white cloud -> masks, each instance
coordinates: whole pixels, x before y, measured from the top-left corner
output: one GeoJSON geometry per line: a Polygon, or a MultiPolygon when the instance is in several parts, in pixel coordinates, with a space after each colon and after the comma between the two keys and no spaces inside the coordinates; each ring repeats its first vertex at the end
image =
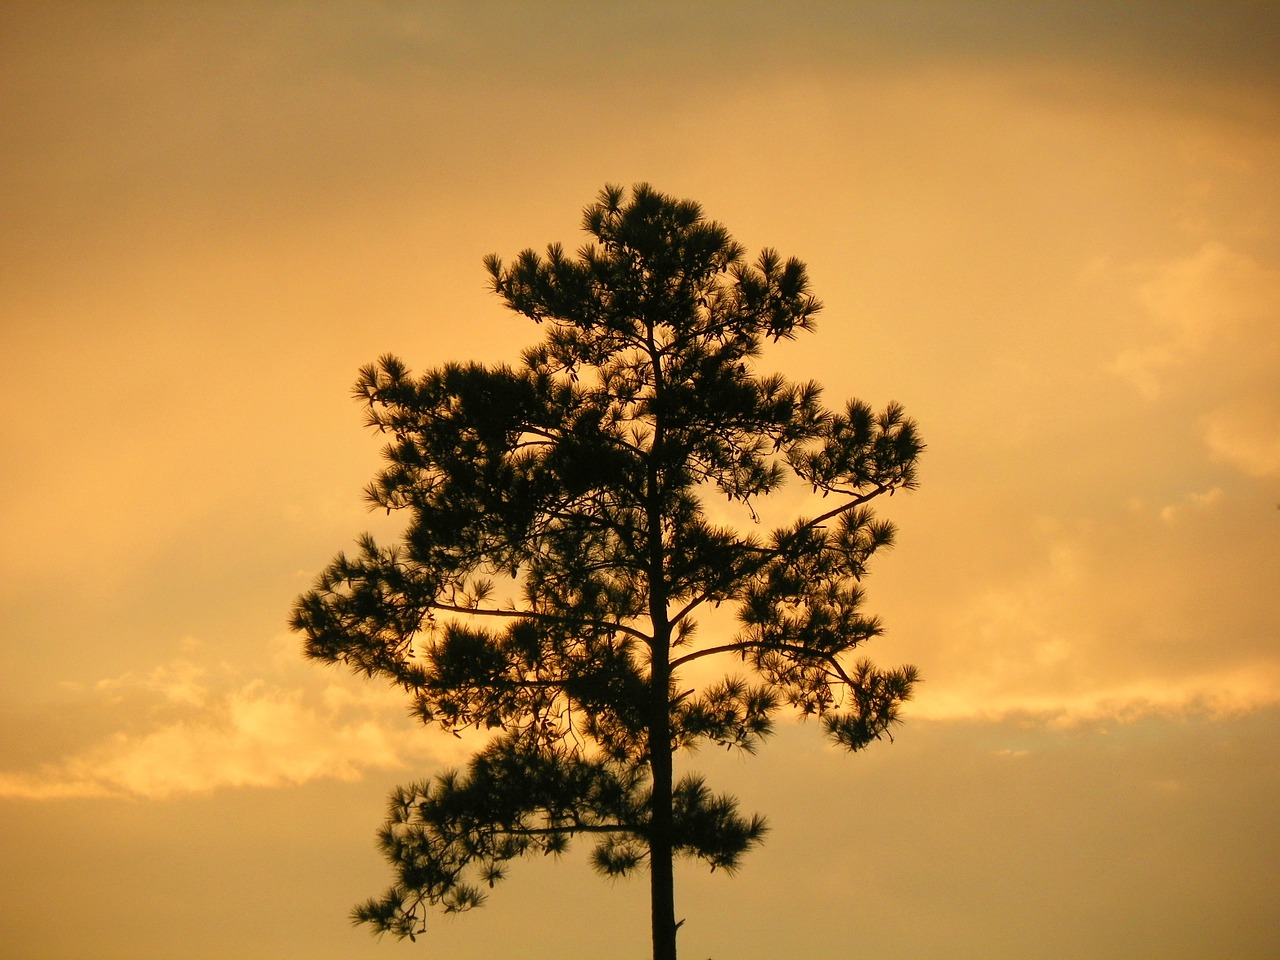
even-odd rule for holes
{"type": "Polygon", "coordinates": [[[99,680],[95,685],[96,690],[110,696],[116,703],[125,700],[132,693],[143,692],[157,694],[167,703],[199,707],[205,704],[209,692],[206,682],[208,669],[188,659],[179,659],[167,664],[161,664],[140,678],[130,673],[118,677],[99,680]]]}
{"type": "Polygon", "coordinates": [[[94,692],[105,715],[123,714],[119,728],[80,750],[32,770],[0,772],[0,797],[35,799],[112,796],[156,799],[233,787],[281,787],[321,779],[357,780],[370,769],[395,769],[431,759],[458,762],[459,741],[433,735],[406,720],[404,694],[309,665],[291,664],[272,682],[261,678],[236,682],[233,669],[223,663],[212,667],[182,659],[158,666],[141,677],[129,675],[98,681],[94,692]]]}
{"type": "Polygon", "coordinates": [[[1153,676],[1100,682],[1088,688],[1072,691],[1046,690],[1041,692],[996,684],[987,689],[966,685],[930,692],[911,705],[907,716],[930,720],[977,720],[994,721],[1017,716],[1061,727],[1100,722],[1126,722],[1152,715],[1172,716],[1198,714],[1221,719],[1280,704],[1280,666],[1270,661],[1259,661],[1224,670],[1203,672],[1178,678],[1153,676]]]}
{"type": "Polygon", "coordinates": [[[1280,384],[1273,384],[1267,389],[1260,388],[1215,409],[1203,419],[1204,439],[1214,457],[1233,466],[1250,477],[1280,477],[1280,384]]]}
{"type": "Polygon", "coordinates": [[[1033,543],[1006,566],[984,570],[943,565],[939,569],[966,569],[966,576],[952,583],[915,585],[913,596],[928,595],[930,602],[885,612],[894,636],[919,636],[926,641],[903,657],[921,664],[926,677],[906,715],[937,720],[1024,718],[1052,724],[1132,719],[1151,714],[1231,715],[1280,704],[1280,660],[1274,647],[1275,598],[1258,592],[1258,570],[1269,567],[1275,549],[1254,549],[1245,539],[1257,526],[1256,501],[1213,488],[1188,493],[1166,506],[1118,505],[1109,522],[1040,522],[1033,543]]]}
{"type": "Polygon", "coordinates": [[[1144,397],[1153,401],[1164,394],[1171,380],[1184,376],[1201,383],[1213,380],[1216,386],[1233,385],[1275,372],[1266,359],[1275,357],[1280,319],[1280,272],[1219,242],[1210,241],[1193,254],[1149,268],[1134,268],[1146,276],[1134,291],[1133,298],[1151,325],[1151,342],[1124,350],[1113,360],[1112,370],[1132,381],[1144,397]]]}
{"type": "Polygon", "coordinates": [[[1180,502],[1163,507],[1160,513],[1161,519],[1167,523],[1174,523],[1183,515],[1191,511],[1203,511],[1211,509],[1222,500],[1224,494],[1221,488],[1215,487],[1203,493],[1190,493],[1180,502]]]}

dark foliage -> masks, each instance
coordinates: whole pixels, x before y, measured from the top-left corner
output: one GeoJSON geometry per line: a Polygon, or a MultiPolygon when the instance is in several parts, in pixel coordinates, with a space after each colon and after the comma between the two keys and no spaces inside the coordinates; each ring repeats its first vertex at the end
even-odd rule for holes
{"type": "Polygon", "coordinates": [[[672,782],[672,753],[704,741],[753,751],[785,706],[818,718],[834,740],[855,751],[888,734],[917,677],[912,667],[880,672],[854,651],[882,629],[863,609],[862,578],[873,552],[892,543],[893,527],[872,515],[870,500],[913,485],[921,445],[914,423],[894,404],[878,413],[855,401],[836,413],[821,404],[819,386],[756,373],[752,366],[763,345],[810,329],[819,308],[801,263],[766,250],[754,261],[694,204],[641,187],[605,189],[583,216],[592,241],[571,257],[558,246],[486,263],[494,290],[511,309],[539,323],[545,336],[517,368],[450,364],[415,377],[390,355],[362,370],[355,390],[373,427],[389,437],[385,467],[367,491],[373,504],[408,516],[402,542],[387,549],[364,537],[355,557],[339,556],[297,603],[291,625],[305,635],[307,656],[386,678],[404,688],[422,722],[449,731],[492,730],[492,738],[466,768],[396,791],[380,842],[398,877],[386,895],[357,908],[355,918],[404,937],[419,934],[431,904],[450,912],[476,906],[517,855],[559,852],[579,833],[595,838],[594,866],[614,876],[647,864],[653,876],[655,956],[675,957],[670,859],[688,855],[732,871],[765,827],[694,777],[672,782]],[[790,476],[822,497],[819,510],[767,535],[714,524],[705,509],[717,497],[752,508],[790,476]],[[685,687],[680,669],[708,657],[729,657],[742,667],[700,690],[685,687]],[[694,614],[721,604],[735,608],[739,627],[709,643],[697,640],[694,614]]]}

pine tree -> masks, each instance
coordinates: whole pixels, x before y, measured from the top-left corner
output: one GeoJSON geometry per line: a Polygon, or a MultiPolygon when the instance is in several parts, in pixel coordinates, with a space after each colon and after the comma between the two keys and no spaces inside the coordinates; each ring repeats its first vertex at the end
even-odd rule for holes
{"type": "Polygon", "coordinates": [[[458,911],[479,905],[514,857],[562,851],[577,834],[591,835],[594,867],[612,877],[647,867],[651,882],[653,957],[676,958],[673,858],[684,855],[730,871],[765,834],[764,820],[740,813],[733,798],[712,793],[700,776],[673,777],[673,754],[704,741],[753,752],[785,707],[816,718],[834,741],[855,751],[888,734],[917,677],[914,667],[880,670],[853,652],[882,629],[863,609],[862,578],[873,552],[892,543],[894,527],[873,515],[869,502],[913,485],[921,443],[914,424],[896,404],[877,412],[855,400],[837,412],[822,406],[819,386],[754,371],[763,344],[811,330],[818,310],[803,264],[765,249],[752,264],[722,226],[705,218],[699,206],[641,186],[604,189],[582,218],[591,241],[571,257],[558,245],[521,253],[511,265],[487,258],[493,290],[510,309],[540,324],[545,337],[515,365],[448,364],[415,377],[391,355],[362,370],[355,389],[372,427],[388,436],[384,467],[366,492],[372,504],[407,515],[403,538],[390,548],[363,537],[356,556],[339,555],[295,605],[292,626],[305,635],[306,656],[382,677],[403,688],[422,722],[446,731],[487,730],[491,736],[466,767],[395,790],[379,842],[397,877],[385,895],[357,907],[352,918],[403,938],[421,934],[430,908],[458,911]],[[813,512],[765,535],[754,510],[790,477],[815,493],[813,512]],[[694,618],[719,605],[736,612],[737,622],[702,642],[694,618]],[[727,664],[723,679],[692,688],[683,668],[712,657],[727,664]],[[707,516],[716,501],[737,503],[745,529],[715,524],[707,516]]]}

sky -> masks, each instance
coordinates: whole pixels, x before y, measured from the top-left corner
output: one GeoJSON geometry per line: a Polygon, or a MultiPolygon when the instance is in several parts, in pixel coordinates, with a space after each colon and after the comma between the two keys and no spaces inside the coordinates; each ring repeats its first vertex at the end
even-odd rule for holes
{"type": "Polygon", "coordinates": [[[917,491],[884,504],[900,535],[867,581],[870,608],[888,628],[867,651],[882,666],[914,662],[925,678],[893,740],[851,757],[826,745],[815,725],[787,724],[756,758],[702,751],[679,762],[770,818],[769,839],[731,879],[688,864],[676,873],[681,954],[694,958],[1268,958],[1280,948],[1280,299],[1280,12],[1270,2],[1061,3],[817,2],[7,3],[0,6],[0,797],[0,941],[13,959],[637,958],[648,953],[647,882],[597,879],[582,852],[516,865],[480,911],[437,920],[417,945],[374,939],[345,914],[391,881],[373,843],[392,786],[465,761],[468,745],[414,727],[393,690],[303,661],[288,610],[328,560],[366,530],[393,537],[397,519],[368,514],[361,496],[380,451],[349,391],[359,366],[391,351],[419,371],[450,360],[511,361],[539,335],[487,291],[482,257],[580,240],[579,213],[606,183],[643,183],[697,202],[746,246],[804,259],[824,308],[815,333],[766,352],[761,367],[824,384],[826,401],[902,402],[928,442],[917,491]]]}

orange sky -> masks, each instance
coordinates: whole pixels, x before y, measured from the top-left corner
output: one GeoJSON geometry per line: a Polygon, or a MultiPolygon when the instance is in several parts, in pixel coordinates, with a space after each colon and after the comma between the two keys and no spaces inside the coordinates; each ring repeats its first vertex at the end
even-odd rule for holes
{"type": "Polygon", "coordinates": [[[1275,957],[1280,947],[1280,395],[1280,16],[1270,3],[743,3],[7,4],[0,8],[0,510],[0,643],[0,940],[13,958],[636,957],[647,950],[647,884],[598,881],[577,852],[560,864],[519,863],[481,911],[437,922],[424,946],[374,941],[344,914],[390,879],[372,844],[389,788],[466,755],[410,725],[394,693],[302,662],[284,623],[294,596],[362,529],[393,530],[361,504],[378,453],[348,392],[358,367],[390,350],[418,369],[452,359],[510,360],[538,334],[488,295],[480,259],[556,240],[577,246],[579,211],[605,182],[644,182],[699,203],[752,251],[768,245],[805,260],[824,309],[816,333],[765,355],[765,366],[826,384],[827,400],[903,401],[929,442],[918,492],[885,505],[900,535],[867,584],[888,632],[869,652],[883,665],[914,661],[926,679],[895,742],[848,758],[809,727],[787,728],[755,759],[704,753],[684,760],[770,818],[772,834],[731,881],[690,866],[677,875],[682,952],[689,957],[1068,958],[1275,957]]]}

